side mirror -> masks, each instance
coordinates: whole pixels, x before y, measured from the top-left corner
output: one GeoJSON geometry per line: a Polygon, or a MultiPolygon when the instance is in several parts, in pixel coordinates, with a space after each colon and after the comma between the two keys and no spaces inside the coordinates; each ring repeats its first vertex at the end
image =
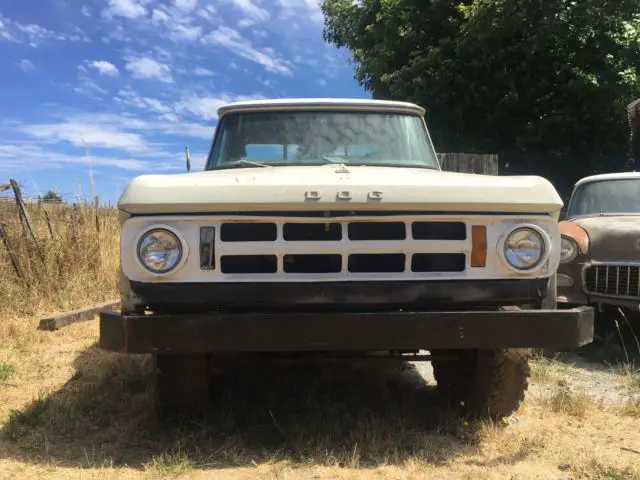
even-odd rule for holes
{"type": "Polygon", "coordinates": [[[190,172],[191,168],[190,156],[189,149],[188,145],[185,146],[185,150],[186,166],[187,172],[190,172]]]}

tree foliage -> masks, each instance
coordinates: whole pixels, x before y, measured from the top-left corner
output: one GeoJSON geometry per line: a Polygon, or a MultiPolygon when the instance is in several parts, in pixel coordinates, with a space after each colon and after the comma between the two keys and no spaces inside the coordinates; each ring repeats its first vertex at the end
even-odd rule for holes
{"type": "Polygon", "coordinates": [[[54,203],[62,203],[63,201],[62,197],[58,194],[55,192],[51,190],[49,190],[42,198],[43,202],[54,203]]]}
{"type": "Polygon", "coordinates": [[[638,83],[640,0],[360,0],[325,0],[322,7],[325,17],[324,39],[336,46],[349,48],[355,65],[355,79],[377,98],[400,99],[417,102],[427,109],[427,121],[437,149],[446,151],[496,153],[500,155],[502,172],[509,174],[538,174],[551,179],[558,189],[566,191],[576,179],[591,173],[624,169],[629,165],[629,130],[625,106],[640,95],[638,83]]]}

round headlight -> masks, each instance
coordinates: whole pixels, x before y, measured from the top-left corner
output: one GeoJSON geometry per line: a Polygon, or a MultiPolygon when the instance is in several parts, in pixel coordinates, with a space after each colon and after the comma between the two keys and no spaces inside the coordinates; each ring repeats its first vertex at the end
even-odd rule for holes
{"type": "Polygon", "coordinates": [[[507,262],[516,269],[521,270],[528,270],[533,268],[540,262],[544,255],[545,251],[545,243],[542,235],[532,228],[523,227],[515,230],[509,234],[504,243],[504,255],[507,262]]]}
{"type": "Polygon", "coordinates": [[[154,229],[144,234],[141,238],[138,244],[138,256],[140,261],[144,267],[153,273],[161,274],[169,272],[177,266],[182,257],[182,246],[180,241],[177,236],[168,230],[160,229],[154,229]]]}
{"type": "Polygon", "coordinates": [[[571,261],[576,257],[578,252],[578,248],[576,242],[572,239],[568,237],[562,236],[561,239],[561,244],[560,261],[563,263],[567,263],[571,261]]]}

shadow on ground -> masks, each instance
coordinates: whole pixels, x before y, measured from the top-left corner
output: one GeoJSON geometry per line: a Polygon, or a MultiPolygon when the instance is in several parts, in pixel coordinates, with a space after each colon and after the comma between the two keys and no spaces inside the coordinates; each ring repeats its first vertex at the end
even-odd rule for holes
{"type": "Polygon", "coordinates": [[[253,465],[280,459],[302,464],[375,466],[381,464],[402,464],[412,459],[440,465],[455,456],[476,451],[476,434],[451,412],[440,408],[435,391],[410,364],[393,367],[371,362],[360,367],[343,363],[264,365],[228,367],[222,372],[224,389],[213,399],[214,413],[207,419],[185,418],[163,424],[154,417],[151,384],[151,360],[145,356],[126,356],[105,352],[94,346],[83,352],[75,362],[76,373],[63,387],[12,413],[1,433],[0,450],[5,456],[27,462],[90,467],[119,464],[142,469],[160,458],[186,459],[190,465],[210,468],[253,465]]]}
{"type": "Polygon", "coordinates": [[[580,348],[569,351],[561,351],[543,350],[538,352],[546,357],[581,369],[598,372],[610,370],[610,366],[619,366],[628,365],[640,367],[640,314],[626,310],[617,311],[613,310],[596,312],[594,333],[594,341],[580,348]]]}

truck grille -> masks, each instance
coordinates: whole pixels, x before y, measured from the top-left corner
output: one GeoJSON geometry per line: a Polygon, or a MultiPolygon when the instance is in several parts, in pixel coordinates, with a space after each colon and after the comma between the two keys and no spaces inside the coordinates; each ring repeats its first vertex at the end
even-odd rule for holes
{"type": "Polygon", "coordinates": [[[218,224],[200,227],[200,268],[226,275],[295,274],[332,275],[350,273],[384,274],[410,272],[419,273],[462,272],[466,269],[467,237],[467,224],[460,221],[447,221],[399,220],[395,219],[365,220],[327,218],[326,222],[321,219],[299,219],[285,218],[281,222],[255,219],[249,220],[225,221],[218,224]]]}
{"type": "Polygon", "coordinates": [[[587,267],[585,271],[585,289],[587,293],[618,296],[632,297],[636,298],[640,297],[640,265],[625,265],[599,264],[587,267]]]}

